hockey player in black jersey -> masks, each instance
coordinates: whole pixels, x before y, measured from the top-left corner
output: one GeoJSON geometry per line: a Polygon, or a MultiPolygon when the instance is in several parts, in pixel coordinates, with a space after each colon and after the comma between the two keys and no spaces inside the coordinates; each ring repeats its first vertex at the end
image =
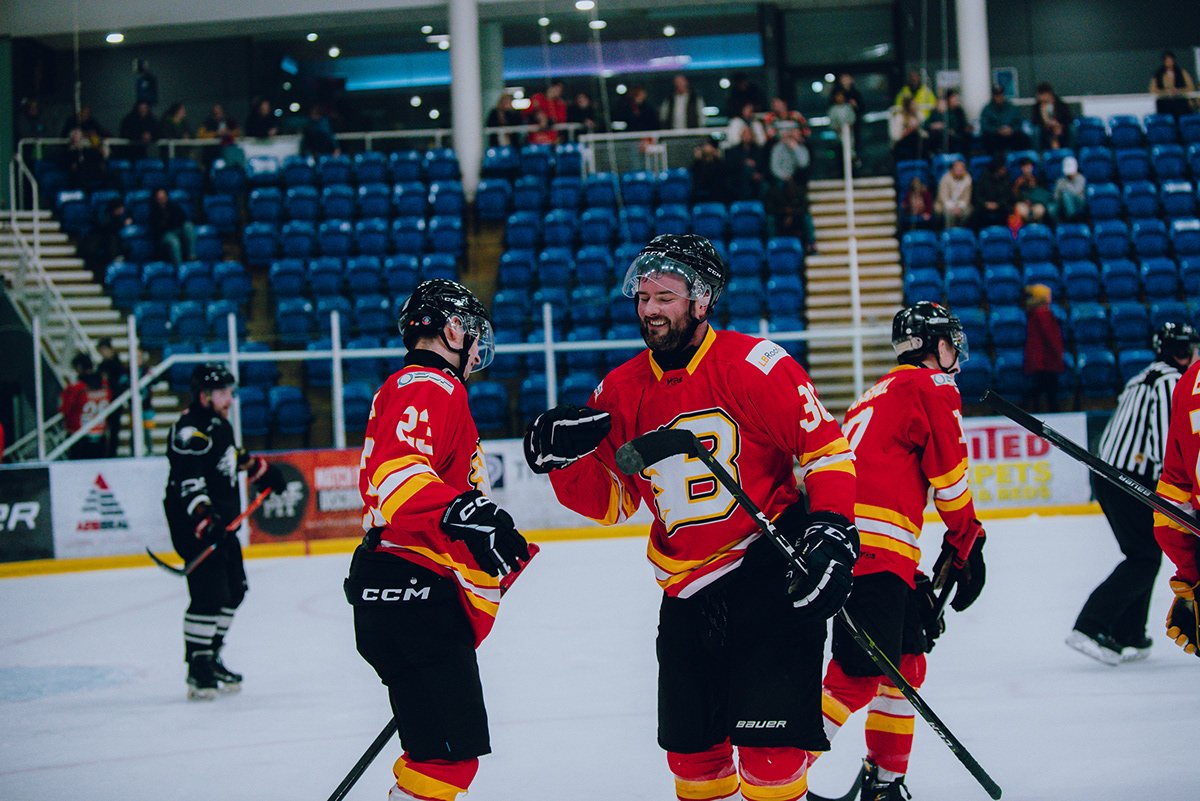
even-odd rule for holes
{"type": "Polygon", "coordinates": [[[169,475],[163,504],[174,548],[185,561],[194,558],[210,543],[221,542],[212,555],[187,576],[190,604],[184,616],[185,658],[188,664],[188,699],[214,699],[218,690],[233,691],[239,689],[242,676],[227,669],[219,656],[224,637],[247,588],[241,548],[235,533],[227,532],[226,526],[241,513],[237,471],[245,470],[258,493],[267,488],[278,493],[286,489],[280,470],[237,447],[228,417],[237,383],[224,364],[201,364],[194,368],[191,379],[191,404],[170,430],[168,447],[169,475]]]}

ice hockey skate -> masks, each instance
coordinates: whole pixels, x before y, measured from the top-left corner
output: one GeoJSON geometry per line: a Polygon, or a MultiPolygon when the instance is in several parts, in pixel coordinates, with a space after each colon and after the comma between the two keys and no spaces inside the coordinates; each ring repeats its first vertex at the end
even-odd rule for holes
{"type": "Polygon", "coordinates": [[[1120,647],[1108,634],[1100,633],[1091,636],[1077,629],[1073,629],[1067,637],[1065,641],[1068,646],[1106,665],[1114,666],[1122,662],[1122,652],[1120,647]]]}
{"type": "Polygon", "coordinates": [[[215,672],[213,655],[209,652],[193,654],[189,661],[189,668],[187,680],[188,690],[188,700],[212,700],[216,698],[219,688],[218,680],[215,672]]]}
{"type": "Polygon", "coordinates": [[[863,783],[860,801],[908,801],[912,798],[904,783],[904,775],[890,781],[878,778],[878,766],[866,761],[866,773],[863,783]]]}
{"type": "Polygon", "coordinates": [[[212,664],[213,674],[219,685],[220,692],[229,694],[239,692],[243,678],[242,674],[232,671],[225,666],[219,654],[213,657],[212,664]]]}

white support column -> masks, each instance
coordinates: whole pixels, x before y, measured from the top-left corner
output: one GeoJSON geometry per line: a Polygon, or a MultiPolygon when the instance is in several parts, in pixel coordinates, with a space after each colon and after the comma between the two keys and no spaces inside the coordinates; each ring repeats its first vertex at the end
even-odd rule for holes
{"type": "Polygon", "coordinates": [[[955,0],[957,37],[962,104],[968,119],[975,120],[990,100],[991,72],[987,21],[987,0],[955,0]]]}
{"type": "MultiPolygon", "coordinates": [[[[143,411],[140,366],[138,362],[138,355],[140,347],[135,316],[131,314],[127,318],[128,356],[131,394],[130,422],[131,445],[133,457],[140,458],[145,456],[145,425],[143,417],[143,411]]],[[[151,399],[147,397],[145,402],[150,403],[151,399]]]]}
{"type": "Polygon", "coordinates": [[[503,34],[501,22],[493,21],[481,23],[479,28],[481,82],[481,98],[483,115],[485,119],[487,111],[493,108],[505,88],[503,72],[503,34]]]}
{"type": "Polygon", "coordinates": [[[451,91],[451,102],[453,117],[453,144],[460,164],[464,192],[468,201],[473,201],[478,186],[483,150],[483,124],[478,11],[478,0],[449,0],[450,55],[452,80],[451,91]]]}

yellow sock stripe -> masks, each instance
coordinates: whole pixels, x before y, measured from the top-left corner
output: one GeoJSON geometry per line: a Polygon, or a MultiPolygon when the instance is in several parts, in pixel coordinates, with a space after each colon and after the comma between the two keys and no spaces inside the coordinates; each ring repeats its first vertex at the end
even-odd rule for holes
{"type": "Polygon", "coordinates": [[[748,777],[743,776],[742,787],[742,796],[749,801],[795,801],[804,797],[808,791],[807,773],[802,773],[798,778],[785,784],[766,786],[752,784],[748,777]]]}
{"type": "Polygon", "coordinates": [[[712,801],[729,798],[739,790],[739,779],[737,773],[732,773],[728,776],[715,779],[699,781],[688,780],[675,776],[675,784],[677,797],[682,801],[712,801]]]}
{"type": "Polygon", "coordinates": [[[851,714],[850,708],[828,693],[822,693],[822,712],[825,717],[833,722],[839,727],[845,724],[851,714]]]}
{"type": "Polygon", "coordinates": [[[406,792],[417,797],[433,799],[437,801],[455,801],[458,795],[466,792],[467,788],[460,788],[414,770],[406,764],[401,764],[400,768],[396,775],[398,785],[406,792]]]}
{"type": "Polygon", "coordinates": [[[869,731],[875,731],[900,735],[914,735],[914,717],[910,716],[904,717],[897,717],[873,711],[868,713],[865,729],[869,731]]]}

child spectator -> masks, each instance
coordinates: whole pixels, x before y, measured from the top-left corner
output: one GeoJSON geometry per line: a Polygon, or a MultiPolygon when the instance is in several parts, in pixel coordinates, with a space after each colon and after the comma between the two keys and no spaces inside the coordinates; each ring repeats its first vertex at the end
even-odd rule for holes
{"type": "Polygon", "coordinates": [[[103,458],[106,454],[106,422],[102,419],[96,419],[97,413],[112,397],[102,377],[96,370],[91,357],[84,353],[78,353],[71,362],[78,380],[64,388],[60,400],[60,409],[68,437],[85,428],[86,433],[68,449],[69,459],[90,459],[103,458]]]}
{"type": "Polygon", "coordinates": [[[1064,222],[1076,222],[1086,220],[1086,178],[1079,172],[1076,157],[1065,157],[1062,162],[1062,175],[1054,186],[1054,215],[1057,220],[1064,222]]]}
{"type": "Polygon", "coordinates": [[[934,202],[932,194],[919,176],[914,176],[905,192],[901,204],[902,220],[906,228],[934,228],[934,202]]]}
{"type": "Polygon", "coordinates": [[[1041,182],[1036,173],[1034,163],[1027,156],[1018,161],[1020,172],[1012,187],[1013,203],[1014,212],[1022,225],[1032,222],[1040,223],[1044,221],[1047,213],[1047,207],[1053,202],[1053,195],[1041,182]]]}
{"type": "Polygon", "coordinates": [[[1058,390],[1059,376],[1065,371],[1064,350],[1061,328],[1050,308],[1052,297],[1050,288],[1040,283],[1026,287],[1027,323],[1027,336],[1024,353],[1024,372],[1028,377],[1028,390],[1023,404],[1024,408],[1032,412],[1042,411],[1039,400],[1045,398],[1047,412],[1058,412],[1058,390]]]}

